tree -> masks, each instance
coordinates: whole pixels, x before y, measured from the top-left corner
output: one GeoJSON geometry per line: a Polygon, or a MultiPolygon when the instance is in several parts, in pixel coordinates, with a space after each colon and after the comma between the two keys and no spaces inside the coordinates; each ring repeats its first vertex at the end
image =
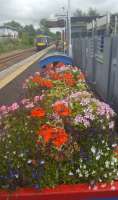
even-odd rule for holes
{"type": "Polygon", "coordinates": [[[89,16],[99,16],[99,12],[97,10],[90,7],[87,12],[83,12],[81,9],[77,9],[73,14],[74,17],[89,16]]]}
{"type": "Polygon", "coordinates": [[[99,16],[99,12],[95,9],[91,8],[89,8],[87,15],[90,16],[99,16]]]}
{"type": "Polygon", "coordinates": [[[80,9],[77,9],[73,14],[74,17],[78,17],[85,16],[87,14],[85,13],[80,9]]]}
{"type": "Polygon", "coordinates": [[[3,25],[9,26],[16,29],[18,32],[22,30],[23,28],[23,26],[19,23],[15,21],[10,21],[12,22],[8,22],[3,25]]]}
{"type": "Polygon", "coordinates": [[[41,19],[40,23],[40,27],[41,31],[45,34],[48,34],[50,31],[48,27],[48,23],[46,19],[44,18],[42,19],[41,19]]]}
{"type": "Polygon", "coordinates": [[[54,40],[58,39],[57,38],[57,35],[55,33],[51,32],[49,28],[48,27],[48,23],[47,19],[43,18],[42,20],[41,18],[40,25],[40,31],[44,34],[50,37],[54,40]]]}
{"type": "Polygon", "coordinates": [[[24,31],[27,32],[28,35],[34,37],[36,33],[35,29],[34,29],[33,25],[27,25],[24,27],[24,31]]]}

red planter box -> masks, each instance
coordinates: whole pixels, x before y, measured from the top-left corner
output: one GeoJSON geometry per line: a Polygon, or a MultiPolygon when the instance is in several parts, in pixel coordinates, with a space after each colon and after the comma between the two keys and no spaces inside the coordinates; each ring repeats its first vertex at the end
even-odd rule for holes
{"type": "Polygon", "coordinates": [[[0,191],[0,200],[108,200],[118,200],[118,182],[115,182],[113,185],[109,184],[100,184],[96,185],[92,190],[87,184],[67,185],[60,185],[53,189],[45,189],[40,191],[35,189],[28,188],[20,189],[12,193],[7,192],[3,191],[0,191]]]}

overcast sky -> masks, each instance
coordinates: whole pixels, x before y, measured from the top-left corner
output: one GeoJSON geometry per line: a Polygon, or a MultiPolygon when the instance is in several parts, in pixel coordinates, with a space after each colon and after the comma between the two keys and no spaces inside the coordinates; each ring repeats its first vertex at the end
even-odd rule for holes
{"type": "MultiPolygon", "coordinates": [[[[1,24],[6,21],[15,20],[22,23],[23,24],[38,24],[41,18],[47,18],[54,15],[55,14],[62,14],[62,7],[68,8],[67,7],[67,0],[0,0],[0,24],[1,24]]],[[[102,12],[104,11],[107,12],[118,12],[118,0],[71,0],[71,6],[72,12],[77,9],[77,8],[82,9],[85,11],[90,7],[95,8],[102,12]]]]}

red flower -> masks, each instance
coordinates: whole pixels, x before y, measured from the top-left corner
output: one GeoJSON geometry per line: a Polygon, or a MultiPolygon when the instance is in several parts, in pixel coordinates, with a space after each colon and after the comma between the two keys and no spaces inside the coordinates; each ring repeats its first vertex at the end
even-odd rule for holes
{"type": "Polygon", "coordinates": [[[31,111],[31,115],[32,117],[36,117],[43,118],[45,116],[45,112],[43,108],[35,108],[31,111]]]}
{"type": "Polygon", "coordinates": [[[64,103],[60,102],[59,103],[55,103],[53,107],[55,113],[56,112],[58,115],[63,116],[69,116],[71,112],[69,108],[68,109],[68,105],[67,107],[64,103]]]}
{"type": "Polygon", "coordinates": [[[53,145],[57,147],[55,148],[59,148],[67,142],[69,137],[68,136],[68,135],[65,131],[64,129],[55,127],[48,125],[43,125],[39,131],[38,130],[38,135],[43,137],[43,138],[46,143],[51,142],[52,142],[53,145]]]}
{"type": "Polygon", "coordinates": [[[39,83],[42,78],[41,79],[40,75],[35,75],[32,80],[32,82],[37,83],[39,83]]]}
{"type": "Polygon", "coordinates": [[[49,88],[49,89],[53,87],[53,84],[51,80],[48,80],[44,79],[42,83],[42,86],[45,87],[49,88]]]}
{"type": "Polygon", "coordinates": [[[53,144],[58,148],[59,148],[63,145],[68,141],[68,135],[65,131],[65,130],[61,128],[57,128],[57,132],[54,139],[53,140],[53,144]]]}
{"type": "Polygon", "coordinates": [[[42,136],[46,143],[50,141],[53,135],[54,129],[54,128],[49,125],[43,125],[39,131],[36,133],[41,136],[42,136]]]}
{"type": "Polygon", "coordinates": [[[72,79],[73,79],[73,74],[69,72],[65,72],[67,73],[64,73],[64,78],[65,80],[72,79]]]}

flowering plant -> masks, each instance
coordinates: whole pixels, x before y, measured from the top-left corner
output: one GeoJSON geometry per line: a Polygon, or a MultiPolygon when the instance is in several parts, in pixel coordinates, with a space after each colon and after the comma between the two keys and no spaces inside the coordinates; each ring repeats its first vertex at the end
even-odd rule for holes
{"type": "Polygon", "coordinates": [[[38,73],[28,79],[25,83],[24,87],[28,89],[28,98],[24,99],[18,103],[14,103],[10,106],[0,106],[0,116],[1,120],[0,125],[0,157],[1,161],[0,170],[0,188],[14,189],[17,187],[31,186],[36,188],[53,187],[58,184],[66,183],[70,184],[87,182],[92,185],[98,182],[111,181],[118,178],[118,162],[117,143],[118,139],[115,127],[115,117],[117,117],[114,111],[107,104],[96,99],[86,83],[84,74],[78,68],[70,66],[58,65],[56,68],[51,65],[51,69],[49,66],[45,70],[45,77],[43,77],[38,73]]]}

